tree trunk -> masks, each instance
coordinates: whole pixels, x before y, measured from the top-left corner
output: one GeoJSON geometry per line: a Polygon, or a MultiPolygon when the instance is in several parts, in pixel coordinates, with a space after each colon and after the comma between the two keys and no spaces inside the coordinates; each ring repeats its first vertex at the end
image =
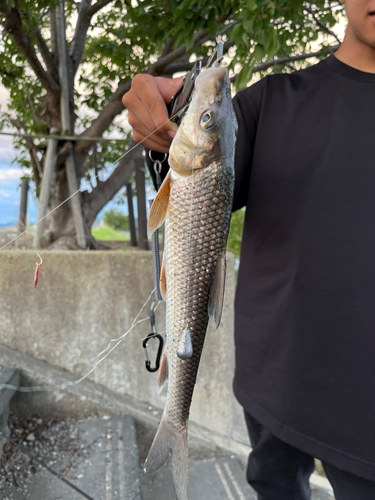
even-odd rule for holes
{"type": "Polygon", "coordinates": [[[137,244],[136,229],[135,222],[133,204],[133,195],[132,190],[131,183],[126,184],[127,199],[129,216],[128,218],[129,222],[129,226],[131,241],[131,246],[136,248],[137,244]]]}
{"type": "Polygon", "coordinates": [[[21,186],[20,209],[19,214],[18,229],[18,233],[20,234],[26,230],[27,212],[27,198],[29,186],[28,180],[23,178],[21,186]]]}
{"type": "Polygon", "coordinates": [[[138,245],[140,249],[144,250],[148,250],[149,248],[147,233],[147,224],[146,203],[145,180],[145,169],[144,158],[135,160],[136,167],[135,172],[137,195],[138,223],[138,233],[139,241],[138,245]]]}

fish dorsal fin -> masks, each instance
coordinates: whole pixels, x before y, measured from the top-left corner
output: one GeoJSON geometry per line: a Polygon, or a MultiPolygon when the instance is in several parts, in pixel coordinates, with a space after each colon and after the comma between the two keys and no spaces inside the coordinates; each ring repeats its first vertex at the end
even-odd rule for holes
{"type": "Polygon", "coordinates": [[[167,346],[165,346],[165,347],[161,361],[158,378],[158,382],[159,392],[160,393],[168,379],[169,369],[167,351],[167,346]]]}
{"type": "Polygon", "coordinates": [[[147,232],[149,238],[153,233],[153,232],[161,226],[166,218],[169,204],[170,186],[171,178],[170,171],[169,171],[161,186],[151,207],[149,212],[147,232]]]}
{"type": "Polygon", "coordinates": [[[163,257],[162,264],[160,274],[160,280],[159,285],[161,294],[164,301],[166,300],[167,292],[166,273],[165,264],[165,260],[163,255],[163,257]]]}
{"type": "Polygon", "coordinates": [[[223,306],[224,292],[225,285],[226,265],[226,260],[225,253],[218,257],[216,265],[215,273],[211,289],[208,309],[208,313],[210,317],[214,316],[217,329],[220,324],[223,306]]]}

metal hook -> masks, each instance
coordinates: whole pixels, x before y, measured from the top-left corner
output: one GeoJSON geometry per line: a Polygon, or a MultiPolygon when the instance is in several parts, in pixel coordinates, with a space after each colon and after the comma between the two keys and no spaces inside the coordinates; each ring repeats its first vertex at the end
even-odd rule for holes
{"type": "Polygon", "coordinates": [[[147,371],[153,373],[158,371],[160,367],[160,362],[162,354],[164,342],[162,336],[156,333],[152,332],[145,338],[142,344],[145,351],[146,356],[146,360],[145,364],[147,371]],[[147,349],[147,345],[150,339],[152,339],[153,338],[159,340],[159,346],[155,362],[155,366],[153,369],[151,366],[151,362],[148,355],[147,349]]]}
{"type": "Polygon", "coordinates": [[[153,159],[151,150],[149,150],[149,157],[153,163],[153,168],[155,173],[156,179],[156,183],[157,189],[159,189],[161,184],[161,178],[162,164],[166,159],[168,155],[164,153],[164,157],[163,160],[157,160],[153,159]]]}
{"type": "Polygon", "coordinates": [[[38,265],[41,266],[43,262],[42,259],[42,258],[38,252],[36,252],[38,256],[40,259],[40,263],[38,263],[36,262],[37,267],[38,265]]]}
{"type": "Polygon", "coordinates": [[[164,154],[164,156],[163,160],[155,160],[152,156],[152,152],[153,151],[149,150],[149,157],[151,161],[155,163],[157,162],[161,164],[162,163],[165,161],[168,155],[166,154],[164,154]]]}

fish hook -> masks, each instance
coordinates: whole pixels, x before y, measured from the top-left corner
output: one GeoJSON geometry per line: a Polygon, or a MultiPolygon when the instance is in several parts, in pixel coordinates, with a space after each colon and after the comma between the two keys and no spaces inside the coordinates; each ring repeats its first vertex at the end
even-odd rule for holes
{"type": "Polygon", "coordinates": [[[40,260],[40,263],[36,262],[36,268],[34,278],[34,288],[36,288],[38,281],[39,270],[42,265],[43,261],[42,258],[38,252],[36,252],[40,260]]]}

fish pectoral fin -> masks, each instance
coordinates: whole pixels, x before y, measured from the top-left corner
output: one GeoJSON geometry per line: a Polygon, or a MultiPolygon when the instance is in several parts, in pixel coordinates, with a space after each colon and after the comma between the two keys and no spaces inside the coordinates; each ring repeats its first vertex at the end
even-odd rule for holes
{"type": "Polygon", "coordinates": [[[159,395],[168,379],[169,369],[167,351],[167,347],[166,345],[162,356],[159,372],[158,379],[159,395]]]}
{"type": "Polygon", "coordinates": [[[149,238],[153,233],[153,232],[161,226],[165,220],[168,210],[169,202],[171,175],[170,177],[170,170],[163,182],[150,209],[147,228],[148,236],[149,238]]]}
{"type": "Polygon", "coordinates": [[[163,255],[163,257],[162,264],[160,274],[160,280],[159,285],[161,294],[164,301],[166,300],[167,292],[166,272],[165,265],[165,260],[163,255]]]}
{"type": "Polygon", "coordinates": [[[226,265],[226,258],[225,253],[218,257],[213,281],[211,288],[208,310],[209,317],[215,316],[214,317],[217,329],[220,324],[223,306],[224,292],[225,287],[226,265]]]}

